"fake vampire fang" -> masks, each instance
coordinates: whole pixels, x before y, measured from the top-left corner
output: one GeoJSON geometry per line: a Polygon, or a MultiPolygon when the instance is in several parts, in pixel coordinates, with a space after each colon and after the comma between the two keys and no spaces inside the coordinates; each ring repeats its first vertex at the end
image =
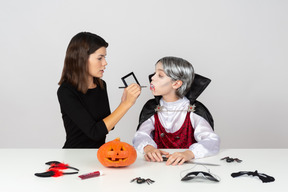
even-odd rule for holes
{"type": "Polygon", "coordinates": [[[150,89],[151,91],[155,91],[155,88],[153,84],[150,84],[150,89]]]}

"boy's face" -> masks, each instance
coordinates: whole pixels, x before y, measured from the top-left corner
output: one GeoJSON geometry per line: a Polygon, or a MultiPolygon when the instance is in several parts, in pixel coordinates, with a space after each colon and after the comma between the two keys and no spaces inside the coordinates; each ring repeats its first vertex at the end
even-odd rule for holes
{"type": "Polygon", "coordinates": [[[173,82],[171,78],[166,75],[163,69],[163,66],[161,62],[160,62],[156,64],[155,73],[155,75],[153,75],[152,80],[150,86],[150,90],[151,90],[153,95],[156,96],[164,96],[162,97],[170,96],[174,96],[176,95],[175,91],[176,91],[173,85],[174,82],[173,82]]]}

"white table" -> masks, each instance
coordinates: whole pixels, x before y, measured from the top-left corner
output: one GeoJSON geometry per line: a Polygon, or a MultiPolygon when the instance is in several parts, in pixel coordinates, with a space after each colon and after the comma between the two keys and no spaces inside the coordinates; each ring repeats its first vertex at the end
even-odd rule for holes
{"type": "MultiPolygon", "coordinates": [[[[222,180],[218,183],[202,181],[193,182],[192,180],[187,182],[180,181],[181,177],[180,174],[185,175],[185,170],[192,168],[195,165],[189,164],[185,164],[181,166],[166,166],[164,162],[158,163],[145,161],[143,155],[139,154],[136,162],[128,167],[122,168],[105,168],[97,161],[97,150],[93,149],[72,149],[68,150],[60,149],[0,149],[0,191],[5,192],[32,191],[47,192],[67,191],[71,192],[75,191],[80,192],[84,191],[107,192],[115,192],[120,191],[131,192],[176,191],[192,191],[199,190],[204,191],[223,192],[230,191],[234,192],[255,191],[278,191],[287,191],[287,187],[288,178],[284,176],[288,170],[288,149],[222,149],[218,155],[198,160],[198,162],[217,163],[221,166],[207,166],[211,172],[219,176],[222,180]],[[75,175],[65,175],[61,177],[53,178],[41,178],[34,176],[34,173],[45,172],[48,167],[44,162],[55,160],[66,163],[81,170],[79,174],[75,175]],[[275,177],[275,181],[271,183],[264,183],[256,177],[243,177],[233,178],[229,175],[233,172],[244,171],[256,171],[275,177]],[[91,172],[101,169],[105,174],[99,177],[81,180],[78,175],[91,172]],[[136,177],[150,178],[157,181],[152,185],[145,184],[130,183],[131,179],[136,177]],[[225,156],[236,157],[244,161],[241,163],[229,163],[219,160],[225,156]]],[[[205,167],[197,165],[192,171],[202,170],[205,171],[205,167]]]]}

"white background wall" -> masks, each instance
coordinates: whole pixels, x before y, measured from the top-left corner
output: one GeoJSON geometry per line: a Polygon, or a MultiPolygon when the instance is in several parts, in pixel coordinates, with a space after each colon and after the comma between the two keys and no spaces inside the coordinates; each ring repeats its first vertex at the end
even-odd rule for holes
{"type": "MultiPolygon", "coordinates": [[[[287,110],[288,106],[288,75],[288,0],[179,0],[175,1],[163,0],[147,0],[143,1],[127,0],[84,0],[80,1],[72,0],[61,1],[57,0],[42,1],[38,0],[12,0],[6,1],[0,0],[0,91],[0,148],[61,148],[65,140],[65,134],[56,93],[60,76],[62,71],[64,57],[67,46],[72,36],[81,31],[90,31],[100,35],[109,43],[107,59],[109,63],[103,78],[108,84],[108,91],[112,111],[118,106],[123,90],[119,90],[117,86],[122,86],[121,77],[133,70],[141,84],[148,85],[148,74],[153,73],[155,62],[163,56],[176,56],[185,58],[193,64],[196,72],[212,79],[212,83],[199,98],[209,109],[214,116],[216,132],[221,136],[223,148],[288,148],[287,110]]],[[[133,107],[108,136],[107,141],[119,136],[124,141],[131,143],[137,124],[139,114],[145,102],[153,96],[146,87],[133,107]]]]}

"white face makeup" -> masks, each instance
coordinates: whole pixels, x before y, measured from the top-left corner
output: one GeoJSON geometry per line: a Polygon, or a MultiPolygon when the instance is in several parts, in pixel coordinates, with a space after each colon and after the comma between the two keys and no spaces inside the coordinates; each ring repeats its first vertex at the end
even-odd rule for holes
{"type": "Polygon", "coordinates": [[[158,96],[163,96],[164,100],[166,98],[175,98],[176,94],[175,91],[176,91],[173,87],[173,83],[174,83],[171,78],[166,75],[163,69],[163,65],[160,62],[156,64],[155,75],[153,75],[152,80],[150,86],[150,90],[151,90],[153,95],[158,96]]]}

